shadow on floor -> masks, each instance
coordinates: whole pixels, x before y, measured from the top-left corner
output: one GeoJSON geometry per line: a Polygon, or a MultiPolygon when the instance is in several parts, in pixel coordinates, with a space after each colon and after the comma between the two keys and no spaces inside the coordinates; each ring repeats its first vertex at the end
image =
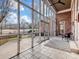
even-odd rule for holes
{"type": "Polygon", "coordinates": [[[69,43],[63,40],[51,40],[44,45],[51,48],[53,48],[64,51],[68,52],[72,52],[71,51],[69,43]]]}

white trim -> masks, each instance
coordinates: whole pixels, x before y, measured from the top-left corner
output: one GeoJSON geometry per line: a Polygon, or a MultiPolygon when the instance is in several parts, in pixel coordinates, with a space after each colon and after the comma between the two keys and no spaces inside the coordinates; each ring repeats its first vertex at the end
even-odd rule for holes
{"type": "Polygon", "coordinates": [[[58,11],[57,14],[63,13],[71,11],[71,8],[67,9],[61,11],[58,11]]]}

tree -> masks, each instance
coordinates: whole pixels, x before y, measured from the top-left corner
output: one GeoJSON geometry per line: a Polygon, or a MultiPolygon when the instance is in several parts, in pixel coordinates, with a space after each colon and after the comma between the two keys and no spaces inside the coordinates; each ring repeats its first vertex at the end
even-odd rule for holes
{"type": "Polygon", "coordinates": [[[0,3],[0,10],[1,8],[0,15],[0,22],[1,24],[0,23],[1,35],[2,33],[2,24],[3,22],[2,21],[6,16],[8,14],[9,4],[9,0],[2,0],[1,2],[0,0],[1,5],[0,3]]]}

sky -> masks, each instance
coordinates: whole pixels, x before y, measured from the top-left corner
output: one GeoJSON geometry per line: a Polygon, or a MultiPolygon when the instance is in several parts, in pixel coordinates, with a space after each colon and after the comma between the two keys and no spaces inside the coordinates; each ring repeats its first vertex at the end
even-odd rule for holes
{"type": "MultiPolygon", "coordinates": [[[[29,23],[31,23],[32,19],[31,20],[32,15],[31,17],[32,13],[32,11],[24,6],[22,4],[20,7],[20,20],[22,20],[22,19],[29,23]]],[[[26,2],[26,0],[22,0],[22,3],[23,1],[26,5],[28,3],[29,6],[31,4],[31,0],[27,0],[26,2]]],[[[13,2],[13,6],[15,7],[12,8],[16,8],[16,9],[13,10],[17,10],[17,4],[17,2],[13,2]],[[15,4],[14,5],[14,3],[15,3],[15,4]]],[[[14,22],[16,23],[17,22],[17,18],[14,22]]],[[[16,12],[14,13],[16,14],[16,12]]],[[[16,16],[17,16],[18,15],[16,15],[16,16]]]]}
{"type": "MultiPolygon", "coordinates": [[[[7,23],[14,24],[18,23],[17,22],[17,2],[13,0],[9,0],[11,1],[9,8],[9,12],[7,16],[6,17],[7,23]]],[[[20,5],[20,20],[24,20],[29,23],[33,22],[32,21],[31,16],[32,18],[32,10],[29,9],[22,5],[20,5]]],[[[22,1],[24,3],[29,5],[30,7],[32,3],[32,0],[19,0],[22,1]]],[[[1,2],[3,0],[0,0],[0,4],[1,2]]]]}
{"type": "MultiPolygon", "coordinates": [[[[16,24],[17,22],[17,12],[18,6],[16,5],[18,5],[16,1],[12,0],[10,0],[9,12],[6,18],[7,22],[7,23],[12,24],[16,24]]],[[[30,24],[31,22],[32,24],[32,10],[22,5],[20,5],[20,21],[24,20],[30,24]]],[[[31,7],[32,7],[32,0],[19,0],[22,2],[31,7]]],[[[36,8],[40,8],[38,6],[39,5],[38,1],[39,0],[35,0],[35,4],[34,5],[36,10],[39,10],[36,8]],[[37,5],[37,4],[38,4],[38,5],[37,5]]],[[[2,0],[0,0],[1,3],[2,0]]],[[[37,17],[37,16],[36,15],[36,17],[37,17]]]]}

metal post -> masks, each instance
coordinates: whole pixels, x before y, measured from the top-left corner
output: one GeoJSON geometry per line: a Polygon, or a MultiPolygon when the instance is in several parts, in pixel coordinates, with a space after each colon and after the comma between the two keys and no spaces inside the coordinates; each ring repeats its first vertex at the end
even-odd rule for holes
{"type": "MultiPolygon", "coordinates": [[[[43,13],[44,17],[43,15],[43,21],[45,18],[45,5],[44,4],[45,2],[43,0],[43,13]]],[[[45,29],[43,29],[44,31],[44,41],[45,39],[45,29]]],[[[45,24],[44,23],[44,25],[45,25],[45,24]]]]}
{"type": "MultiPolygon", "coordinates": [[[[34,30],[34,10],[32,10],[32,26],[31,24],[32,28],[32,43],[31,41],[32,45],[31,44],[32,52],[32,58],[34,59],[34,49],[33,51],[34,45],[34,33],[33,35],[34,31],[33,28],[34,30]]],[[[32,8],[34,8],[34,0],[32,0],[32,8]]]]}
{"type": "MultiPolygon", "coordinates": [[[[32,48],[33,50],[34,40],[33,35],[34,23],[34,11],[32,9],[32,48]]],[[[34,0],[32,0],[32,8],[34,8],[34,0]]]]}
{"type": "MultiPolygon", "coordinates": [[[[50,29],[49,25],[50,27],[49,23],[45,25],[47,25],[47,34],[46,32],[47,36],[47,39],[49,39],[49,35],[50,29]]],[[[48,17],[47,14],[47,8],[48,6],[46,4],[46,21],[50,20],[47,18],[48,17]]]]}
{"type": "Polygon", "coordinates": [[[18,24],[18,34],[17,37],[18,39],[17,46],[18,44],[17,49],[17,55],[21,54],[20,53],[20,5],[19,0],[18,1],[18,13],[17,14],[18,18],[17,16],[18,24]]]}
{"type": "Polygon", "coordinates": [[[0,24],[0,33],[2,36],[2,21],[0,24]]]}
{"type": "MultiPolygon", "coordinates": [[[[39,38],[41,41],[41,14],[39,18],[40,19],[39,26],[39,38]]],[[[42,0],[40,0],[40,4],[39,2],[40,8],[40,14],[41,12],[41,4],[42,0]]]]}
{"type": "Polygon", "coordinates": [[[50,34],[49,36],[50,28],[50,23],[48,21],[47,28],[47,40],[49,40],[50,36],[49,38],[50,34]]]}

